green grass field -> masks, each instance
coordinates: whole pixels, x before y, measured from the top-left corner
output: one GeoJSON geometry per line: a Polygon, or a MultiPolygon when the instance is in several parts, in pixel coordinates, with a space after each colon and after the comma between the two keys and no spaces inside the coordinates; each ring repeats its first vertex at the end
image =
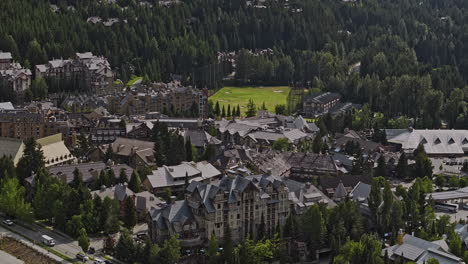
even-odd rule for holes
{"type": "Polygon", "coordinates": [[[244,114],[246,110],[246,106],[249,99],[252,99],[258,108],[260,108],[264,101],[268,111],[275,113],[275,105],[282,104],[287,105],[287,98],[290,88],[285,86],[279,86],[277,87],[225,87],[220,90],[209,98],[215,105],[217,100],[222,108],[223,104],[227,110],[227,105],[231,104],[231,110],[234,105],[236,108],[239,103],[241,109],[241,113],[244,114]]]}

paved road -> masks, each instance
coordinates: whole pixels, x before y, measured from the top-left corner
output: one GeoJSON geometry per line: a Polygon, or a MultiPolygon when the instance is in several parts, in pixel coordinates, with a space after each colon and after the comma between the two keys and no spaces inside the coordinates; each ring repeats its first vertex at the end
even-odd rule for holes
{"type": "MultiPolygon", "coordinates": [[[[34,241],[34,243],[41,243],[42,239],[42,235],[46,235],[51,237],[55,240],[56,244],[53,249],[73,259],[75,258],[76,254],[82,252],[81,248],[79,247],[78,242],[73,240],[70,238],[63,236],[57,234],[39,226],[35,224],[31,225],[31,229],[26,228],[17,224],[8,227],[13,230],[17,233],[34,241]]],[[[89,261],[85,263],[93,263],[89,261]]]]}

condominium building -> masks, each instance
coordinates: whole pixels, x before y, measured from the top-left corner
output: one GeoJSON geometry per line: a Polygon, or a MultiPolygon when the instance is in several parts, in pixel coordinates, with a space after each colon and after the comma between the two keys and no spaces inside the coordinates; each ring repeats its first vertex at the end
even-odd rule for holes
{"type": "Polygon", "coordinates": [[[55,59],[50,61],[46,64],[36,65],[35,72],[37,78],[41,77],[54,82],[55,84],[60,83],[64,84],[68,83],[72,85],[78,85],[78,89],[85,89],[95,94],[100,95],[111,93],[114,79],[114,74],[107,59],[103,57],[94,56],[91,52],[86,52],[84,53],[76,53],[75,57],[68,59],[55,59]]]}
{"type": "Polygon", "coordinates": [[[173,82],[166,84],[155,84],[143,92],[129,92],[125,94],[110,96],[107,99],[109,104],[108,108],[111,113],[118,113],[124,115],[141,115],[150,112],[157,112],[174,115],[198,117],[206,117],[207,109],[207,104],[208,94],[207,90],[202,90],[195,88],[182,86],[177,82],[173,82]]]}
{"type": "Polygon", "coordinates": [[[30,70],[24,68],[18,63],[13,61],[13,58],[10,52],[0,52],[0,87],[10,88],[17,94],[22,94],[26,90],[30,88],[31,84],[31,77],[32,75],[30,70]]]}
{"type": "Polygon", "coordinates": [[[60,133],[67,135],[69,131],[68,123],[66,122],[46,118],[43,114],[39,113],[19,112],[21,111],[15,112],[8,112],[0,113],[0,137],[21,139],[36,138],[40,138],[60,133]]]}
{"type": "Polygon", "coordinates": [[[332,207],[336,204],[317,189],[298,182],[273,176],[269,174],[263,175],[250,176],[230,175],[211,183],[204,183],[192,181],[186,189],[185,200],[172,202],[164,207],[151,210],[149,217],[149,232],[153,241],[161,243],[170,236],[177,235],[182,247],[193,247],[200,246],[207,242],[212,234],[216,235],[220,241],[223,238],[226,230],[230,228],[232,239],[238,242],[250,237],[256,238],[263,234],[267,236],[272,235],[277,231],[279,227],[283,227],[289,214],[293,212],[303,212],[303,210],[297,210],[296,206],[304,208],[320,202],[332,207]],[[307,193],[315,195],[305,195],[307,193]]]}

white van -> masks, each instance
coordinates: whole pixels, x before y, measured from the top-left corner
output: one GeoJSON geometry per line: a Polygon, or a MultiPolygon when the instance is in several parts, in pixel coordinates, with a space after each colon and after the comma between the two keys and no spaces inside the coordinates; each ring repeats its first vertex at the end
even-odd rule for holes
{"type": "Polygon", "coordinates": [[[51,247],[55,245],[55,240],[52,238],[46,235],[42,235],[42,240],[43,244],[44,244],[51,247]]]}

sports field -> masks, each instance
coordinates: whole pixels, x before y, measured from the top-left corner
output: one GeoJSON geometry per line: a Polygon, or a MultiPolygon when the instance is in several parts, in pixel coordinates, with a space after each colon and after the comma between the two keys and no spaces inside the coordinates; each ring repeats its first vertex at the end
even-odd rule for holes
{"type": "Polygon", "coordinates": [[[282,104],[287,105],[287,98],[290,88],[285,86],[279,86],[277,87],[225,87],[220,90],[209,98],[215,105],[218,100],[221,108],[224,104],[227,112],[227,105],[230,104],[232,109],[233,105],[234,106],[240,105],[242,115],[246,110],[246,105],[251,98],[259,109],[264,101],[268,111],[275,113],[275,105],[282,104]]]}

